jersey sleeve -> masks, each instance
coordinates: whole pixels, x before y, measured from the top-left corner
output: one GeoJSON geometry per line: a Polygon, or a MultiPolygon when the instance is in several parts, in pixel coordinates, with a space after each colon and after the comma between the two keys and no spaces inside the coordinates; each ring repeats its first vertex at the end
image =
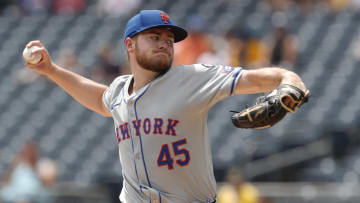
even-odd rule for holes
{"type": "Polygon", "coordinates": [[[200,107],[209,109],[215,104],[220,101],[230,96],[234,95],[234,92],[237,82],[241,76],[243,69],[239,67],[233,67],[220,65],[216,65],[194,64],[195,65],[185,67],[184,69],[187,86],[192,89],[189,99],[196,103],[200,103],[200,107]]]}
{"type": "Polygon", "coordinates": [[[118,96],[123,87],[125,83],[128,76],[121,76],[116,78],[104,92],[102,97],[102,101],[105,107],[110,111],[111,111],[111,106],[114,104],[117,94],[118,96]]]}

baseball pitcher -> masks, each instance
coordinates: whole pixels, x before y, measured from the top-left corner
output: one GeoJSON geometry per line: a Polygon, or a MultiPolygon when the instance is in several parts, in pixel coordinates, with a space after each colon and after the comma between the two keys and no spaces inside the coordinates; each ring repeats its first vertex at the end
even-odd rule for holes
{"type": "Polygon", "coordinates": [[[114,121],[114,130],[118,144],[120,161],[123,169],[123,186],[120,196],[120,201],[124,203],[211,203],[216,202],[216,182],[214,176],[207,126],[207,115],[210,108],[218,102],[230,96],[238,94],[270,93],[260,98],[254,106],[233,115],[232,120],[237,127],[244,128],[265,128],[271,126],[281,119],[289,112],[294,112],[308,98],[308,92],[304,84],[297,74],[280,68],[265,68],[253,70],[245,70],[239,67],[200,64],[171,67],[174,53],[174,43],[184,40],[187,36],[186,30],[174,24],[170,18],[165,12],[157,10],[143,10],[128,21],[123,38],[132,74],[117,77],[109,87],[97,83],[65,69],[53,63],[48,52],[40,41],[32,41],[25,46],[29,47],[36,46],[41,47],[34,53],[40,53],[43,59],[37,64],[25,64],[30,68],[46,76],[57,84],[84,106],[104,116],[112,117],[114,121]]]}

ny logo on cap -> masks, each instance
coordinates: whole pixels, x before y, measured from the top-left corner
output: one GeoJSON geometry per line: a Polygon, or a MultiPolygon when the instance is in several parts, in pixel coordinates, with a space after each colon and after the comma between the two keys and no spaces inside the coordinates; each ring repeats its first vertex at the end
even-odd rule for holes
{"type": "Polygon", "coordinates": [[[169,22],[169,16],[165,13],[161,12],[160,14],[161,18],[164,22],[166,24],[170,23],[169,22]]]}

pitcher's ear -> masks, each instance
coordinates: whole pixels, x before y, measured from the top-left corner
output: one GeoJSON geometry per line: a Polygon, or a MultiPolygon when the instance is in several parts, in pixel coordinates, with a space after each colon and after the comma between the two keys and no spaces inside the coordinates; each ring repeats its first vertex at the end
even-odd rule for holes
{"type": "Polygon", "coordinates": [[[135,47],[135,42],[132,38],[128,37],[129,38],[126,38],[125,42],[125,46],[127,50],[134,49],[135,47]]]}

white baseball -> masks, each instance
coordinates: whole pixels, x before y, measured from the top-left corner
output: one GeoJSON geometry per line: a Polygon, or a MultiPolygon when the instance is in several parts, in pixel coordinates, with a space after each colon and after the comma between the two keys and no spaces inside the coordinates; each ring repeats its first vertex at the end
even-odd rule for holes
{"type": "Polygon", "coordinates": [[[42,58],[42,55],[40,53],[34,54],[32,53],[39,49],[41,48],[37,46],[33,46],[29,48],[25,47],[25,48],[23,52],[23,58],[29,63],[34,64],[38,64],[42,58]]]}

